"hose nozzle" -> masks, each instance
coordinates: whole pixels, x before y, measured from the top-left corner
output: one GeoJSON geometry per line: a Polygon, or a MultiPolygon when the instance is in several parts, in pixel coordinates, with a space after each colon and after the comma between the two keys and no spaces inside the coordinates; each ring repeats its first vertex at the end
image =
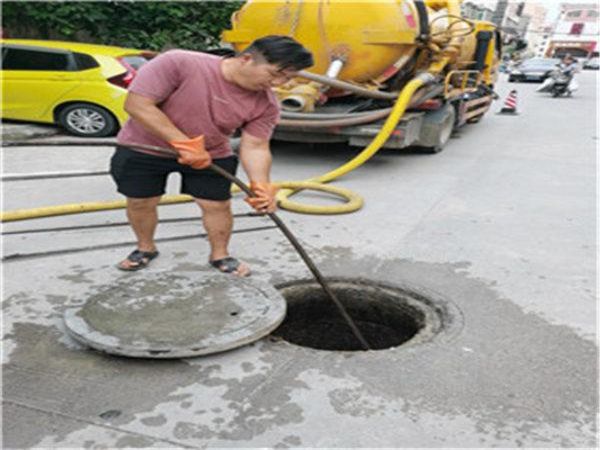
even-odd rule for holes
{"type": "Polygon", "coordinates": [[[293,112],[310,112],[314,111],[315,105],[321,94],[319,87],[317,83],[312,82],[305,84],[299,84],[288,90],[281,89],[277,89],[276,93],[280,100],[281,106],[283,110],[293,112]]]}

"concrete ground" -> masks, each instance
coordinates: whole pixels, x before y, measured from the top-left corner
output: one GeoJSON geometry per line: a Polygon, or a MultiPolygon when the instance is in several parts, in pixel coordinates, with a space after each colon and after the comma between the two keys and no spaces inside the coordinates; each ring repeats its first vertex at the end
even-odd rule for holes
{"type": "MultiPolygon", "coordinates": [[[[126,226],[4,234],[3,363],[3,447],[18,448],[396,447],[596,447],[598,402],[596,274],[596,227],[597,73],[583,72],[579,77],[581,88],[574,98],[555,99],[534,92],[537,84],[499,84],[500,99],[480,124],[464,127],[438,156],[387,150],[334,184],[362,193],[367,205],[357,213],[341,216],[281,215],[326,275],[412,285],[440,295],[459,312],[451,330],[424,344],[366,353],[317,351],[269,338],[226,353],[184,360],[158,361],[117,358],[87,350],[67,337],[62,322],[62,312],[108,285],[164,271],[206,271],[207,243],[198,221],[164,223],[158,229],[160,256],[147,271],[127,275],[116,270],[114,264],[132,249],[132,235],[126,226]],[[517,88],[519,116],[496,115],[510,87],[517,88]]],[[[276,284],[311,276],[294,251],[267,219],[244,216],[237,218],[231,252],[252,264],[257,278],[276,284]]],[[[119,198],[108,176],[4,183],[3,210],[119,198]]],[[[111,148],[47,148],[5,148],[3,158],[5,173],[19,173],[106,169],[111,148]]],[[[325,172],[352,158],[357,148],[274,144],[274,179],[297,180],[325,172]]],[[[123,210],[4,224],[4,232],[124,222],[123,210]]],[[[198,213],[192,204],[161,207],[161,218],[193,217],[198,213]]],[[[247,213],[244,201],[234,199],[235,213],[247,213]]],[[[305,202],[325,201],[314,194],[302,194],[305,202]]],[[[177,179],[171,179],[169,192],[177,192],[177,179]]]]}

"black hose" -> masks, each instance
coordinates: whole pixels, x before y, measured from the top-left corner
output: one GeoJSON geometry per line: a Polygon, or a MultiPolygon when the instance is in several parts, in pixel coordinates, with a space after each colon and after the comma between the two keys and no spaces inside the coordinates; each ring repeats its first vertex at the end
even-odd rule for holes
{"type": "MultiPolygon", "coordinates": [[[[268,213],[269,218],[273,221],[290,242],[321,286],[325,292],[333,302],[359,342],[360,342],[364,350],[370,350],[370,346],[343,305],[328,285],[325,279],[309,256],[299,242],[279,217],[274,213],[268,213]]],[[[237,186],[250,197],[256,197],[249,187],[239,179],[215,164],[210,164],[209,169],[226,178],[237,186]]],[[[159,153],[172,158],[178,155],[176,151],[172,149],[148,145],[126,143],[122,143],[121,145],[154,154],[159,153]]],[[[27,146],[27,142],[11,143],[2,143],[2,147],[23,146],[27,146]]],[[[57,143],[48,143],[44,145],[57,145],[57,143]]],[[[86,146],[85,142],[78,145],[86,146]]]]}
{"type": "Polygon", "coordinates": [[[428,39],[430,31],[428,14],[426,4],[421,0],[415,0],[414,4],[417,10],[419,21],[419,29],[420,31],[419,38],[423,43],[428,39]]]}

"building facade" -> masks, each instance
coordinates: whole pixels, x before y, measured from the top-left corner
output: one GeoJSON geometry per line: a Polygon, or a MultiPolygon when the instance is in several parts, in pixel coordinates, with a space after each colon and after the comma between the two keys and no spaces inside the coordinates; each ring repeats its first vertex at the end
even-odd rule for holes
{"type": "Polygon", "coordinates": [[[485,5],[477,4],[470,1],[466,1],[461,5],[462,13],[464,17],[469,19],[476,20],[491,21],[494,13],[493,9],[485,5]]]}
{"type": "Polygon", "coordinates": [[[547,8],[541,2],[526,2],[523,11],[523,15],[529,18],[529,21],[527,29],[525,33],[525,39],[528,44],[527,56],[543,57],[546,49],[552,29],[546,23],[548,12],[547,8]]]}
{"type": "Polygon", "coordinates": [[[556,22],[553,27],[553,31],[544,53],[548,57],[560,57],[568,53],[577,58],[588,58],[598,54],[598,35],[599,29],[598,24],[599,12],[598,3],[582,3],[578,4],[564,3],[560,7],[560,13],[556,22]]]}
{"type": "Polygon", "coordinates": [[[529,25],[530,17],[525,14],[527,2],[523,1],[501,0],[468,0],[462,4],[462,12],[465,18],[488,21],[499,25],[502,32],[504,43],[507,44],[523,38],[529,25]]]}

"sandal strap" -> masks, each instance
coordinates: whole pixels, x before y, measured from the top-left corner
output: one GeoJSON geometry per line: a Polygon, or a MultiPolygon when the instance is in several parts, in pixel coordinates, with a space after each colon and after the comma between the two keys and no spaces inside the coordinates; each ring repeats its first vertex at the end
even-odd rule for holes
{"type": "Polygon", "coordinates": [[[148,252],[142,251],[138,249],[136,249],[128,255],[127,259],[132,262],[136,263],[140,263],[144,261],[145,258],[149,261],[153,259],[157,256],[158,256],[158,251],[148,252]]]}
{"type": "Polygon", "coordinates": [[[234,272],[238,269],[240,265],[240,261],[233,257],[226,257],[221,259],[209,261],[209,263],[212,267],[216,268],[225,273],[230,273],[234,272]]]}

